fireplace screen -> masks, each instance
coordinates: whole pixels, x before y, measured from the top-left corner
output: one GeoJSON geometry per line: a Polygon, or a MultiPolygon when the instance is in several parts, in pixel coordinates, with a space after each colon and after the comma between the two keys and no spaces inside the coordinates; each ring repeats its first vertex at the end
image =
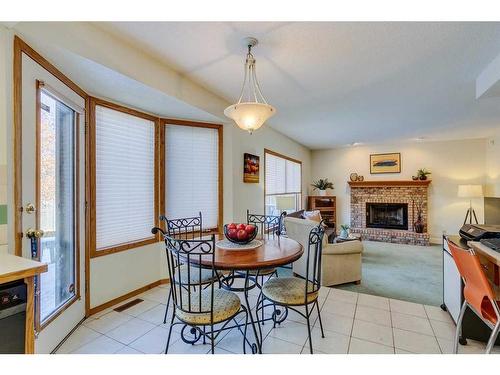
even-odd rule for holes
{"type": "Polygon", "coordinates": [[[366,203],[366,227],[371,228],[378,228],[397,229],[408,230],[408,204],[402,203],[366,203]]]}

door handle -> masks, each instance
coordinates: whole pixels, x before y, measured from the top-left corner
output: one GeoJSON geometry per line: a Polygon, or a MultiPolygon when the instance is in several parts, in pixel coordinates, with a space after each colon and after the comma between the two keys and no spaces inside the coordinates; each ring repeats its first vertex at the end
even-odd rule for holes
{"type": "Polygon", "coordinates": [[[36,229],[30,228],[26,231],[26,236],[31,239],[37,239],[43,237],[44,233],[44,231],[40,229],[36,229]]]}
{"type": "Polygon", "coordinates": [[[36,213],[36,209],[34,205],[31,203],[29,203],[25,206],[24,211],[25,213],[30,214],[36,213]]]}

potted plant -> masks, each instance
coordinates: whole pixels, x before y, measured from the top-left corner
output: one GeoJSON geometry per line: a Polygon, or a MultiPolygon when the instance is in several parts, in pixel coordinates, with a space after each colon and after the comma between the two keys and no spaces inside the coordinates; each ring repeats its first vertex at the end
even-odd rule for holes
{"type": "Polygon", "coordinates": [[[417,175],[420,180],[427,180],[427,176],[431,174],[431,172],[426,170],[427,169],[423,168],[417,171],[417,175]]]}
{"type": "Polygon", "coordinates": [[[340,226],[341,230],[339,236],[339,237],[344,238],[348,238],[349,236],[349,232],[350,226],[347,224],[343,224],[340,226]]]}
{"type": "Polygon", "coordinates": [[[313,191],[314,190],[319,190],[319,195],[321,196],[325,196],[326,194],[326,189],[334,189],[334,186],[332,182],[328,181],[328,179],[326,178],[324,179],[320,179],[316,181],[312,182],[314,183],[310,185],[314,187],[313,191]]]}

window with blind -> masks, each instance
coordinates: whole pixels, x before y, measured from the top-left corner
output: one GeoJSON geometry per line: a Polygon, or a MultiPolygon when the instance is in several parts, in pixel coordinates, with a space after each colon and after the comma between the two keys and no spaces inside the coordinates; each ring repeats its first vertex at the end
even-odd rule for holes
{"type": "Polygon", "coordinates": [[[155,120],[112,109],[105,106],[95,105],[95,222],[96,240],[95,247],[97,252],[122,247],[129,248],[134,245],[141,245],[148,241],[155,242],[150,230],[156,223],[155,200],[155,120]]]}
{"type": "Polygon", "coordinates": [[[284,211],[290,213],[301,209],[301,162],[265,149],[265,211],[267,215],[278,215],[284,211]]]}
{"type": "Polygon", "coordinates": [[[219,219],[219,152],[219,138],[220,126],[212,127],[173,125],[167,123],[165,127],[165,182],[166,186],[165,197],[166,206],[165,211],[167,216],[171,218],[197,217],[202,212],[203,229],[218,229],[219,219]]]}

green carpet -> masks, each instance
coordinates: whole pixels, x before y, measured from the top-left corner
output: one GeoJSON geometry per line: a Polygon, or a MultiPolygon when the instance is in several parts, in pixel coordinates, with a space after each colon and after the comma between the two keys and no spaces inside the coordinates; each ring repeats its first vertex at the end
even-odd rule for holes
{"type": "Polygon", "coordinates": [[[442,302],[442,252],[440,244],[427,247],[367,241],[363,241],[364,249],[362,267],[362,280],[360,286],[352,283],[336,286],[341,289],[424,304],[439,306],[442,302]]]}

